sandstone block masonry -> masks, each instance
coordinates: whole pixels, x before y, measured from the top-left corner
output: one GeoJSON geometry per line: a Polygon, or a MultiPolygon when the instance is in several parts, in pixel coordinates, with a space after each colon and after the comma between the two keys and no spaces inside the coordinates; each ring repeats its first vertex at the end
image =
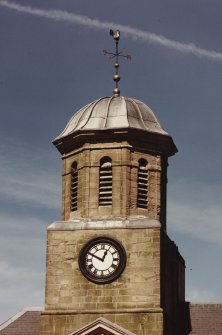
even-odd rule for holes
{"type": "Polygon", "coordinates": [[[45,311],[42,315],[42,335],[51,334],[67,334],[102,316],[137,334],[162,334],[163,319],[162,310],[160,306],[160,243],[161,237],[160,228],[157,224],[146,228],[137,229],[131,228],[117,229],[111,226],[104,229],[78,229],[78,224],[62,222],[53,225],[48,231],[46,288],[45,311]],[[98,236],[108,236],[119,240],[125,248],[127,256],[127,265],[121,276],[114,282],[102,285],[90,282],[81,273],[78,263],[78,256],[81,249],[89,240],[98,236]],[[63,225],[63,229],[57,228],[63,225]]]}
{"type": "Polygon", "coordinates": [[[149,229],[112,229],[104,230],[100,229],[96,230],[68,230],[58,231],[48,230],[47,260],[46,295],[45,309],[54,310],[54,309],[85,310],[102,310],[139,308],[156,307],[160,307],[160,228],[151,228],[149,229]],[[99,236],[105,236],[117,239],[121,242],[126,251],[127,257],[127,264],[123,274],[113,283],[102,285],[91,283],[83,276],[79,268],[78,259],[79,253],[83,246],[91,239],[99,236]]]}
{"type": "Polygon", "coordinates": [[[163,155],[144,150],[135,149],[127,141],[120,143],[85,144],[81,147],[63,155],[62,190],[62,220],[69,220],[75,218],[84,218],[84,217],[101,219],[108,218],[125,218],[131,216],[141,216],[160,221],[165,228],[166,220],[166,186],[167,158],[163,155]],[[99,180],[100,162],[104,157],[108,157],[111,161],[112,173],[112,205],[108,206],[99,206],[99,180]],[[147,187],[147,209],[139,208],[137,204],[138,186],[138,174],[139,160],[144,159],[147,163],[148,184],[147,187]],[[70,210],[71,206],[71,173],[73,162],[77,164],[78,178],[77,210],[73,212],[70,210]]]}

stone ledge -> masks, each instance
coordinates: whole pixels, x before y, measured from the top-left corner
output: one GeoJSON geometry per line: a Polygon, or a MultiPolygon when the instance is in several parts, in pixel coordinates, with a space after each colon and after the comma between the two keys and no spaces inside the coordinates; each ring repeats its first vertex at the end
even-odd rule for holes
{"type": "Polygon", "coordinates": [[[132,218],[124,220],[124,219],[109,220],[109,219],[104,220],[90,219],[76,219],[68,221],[56,221],[52,223],[52,224],[48,226],[47,230],[98,230],[105,229],[103,230],[112,229],[134,229],[155,228],[159,228],[162,226],[158,220],[152,220],[136,217],[138,218],[132,218]]]}
{"type": "Polygon", "coordinates": [[[145,313],[163,313],[163,309],[159,307],[153,308],[155,307],[151,308],[137,308],[118,310],[118,311],[113,309],[107,310],[104,309],[100,310],[81,310],[83,311],[77,310],[58,310],[46,310],[42,311],[41,315],[69,315],[88,314],[103,314],[101,315],[110,314],[122,314],[145,313]]]}

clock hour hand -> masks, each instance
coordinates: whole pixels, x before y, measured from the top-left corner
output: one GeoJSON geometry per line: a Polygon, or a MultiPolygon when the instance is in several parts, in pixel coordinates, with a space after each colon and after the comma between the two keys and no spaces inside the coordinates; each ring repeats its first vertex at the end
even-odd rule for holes
{"type": "MultiPolygon", "coordinates": [[[[97,259],[103,262],[104,260],[104,258],[101,258],[89,252],[88,254],[97,259]]],[[[103,257],[104,257],[104,256],[103,255],[103,257]]]]}
{"type": "Polygon", "coordinates": [[[108,252],[107,253],[107,249],[104,253],[102,261],[103,259],[103,262],[105,258],[108,252]]]}

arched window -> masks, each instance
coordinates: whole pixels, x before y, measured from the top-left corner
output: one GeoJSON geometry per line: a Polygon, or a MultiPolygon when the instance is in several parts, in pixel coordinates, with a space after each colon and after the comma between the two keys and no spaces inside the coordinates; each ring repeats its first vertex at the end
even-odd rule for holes
{"type": "Polygon", "coordinates": [[[77,164],[78,163],[74,162],[71,167],[71,210],[72,212],[77,210],[78,205],[77,201],[78,191],[78,175],[77,164]]]}
{"type": "Polygon", "coordinates": [[[138,163],[139,163],[138,170],[137,189],[137,206],[138,208],[147,209],[148,205],[148,171],[147,164],[148,162],[144,159],[140,159],[138,163]]]}
{"type": "Polygon", "coordinates": [[[103,157],[100,162],[99,179],[99,205],[102,206],[107,206],[112,205],[112,160],[108,157],[103,157]]]}

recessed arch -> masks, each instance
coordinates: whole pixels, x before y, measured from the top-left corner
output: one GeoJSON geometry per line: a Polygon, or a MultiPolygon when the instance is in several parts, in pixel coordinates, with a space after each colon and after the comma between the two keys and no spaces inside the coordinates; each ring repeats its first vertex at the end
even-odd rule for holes
{"type": "Polygon", "coordinates": [[[110,157],[106,156],[101,158],[100,162],[99,177],[99,206],[111,206],[112,204],[112,160],[110,157]]]}
{"type": "Polygon", "coordinates": [[[78,207],[78,175],[77,162],[73,162],[73,164],[71,166],[71,199],[70,208],[71,212],[77,211],[78,207]]]}
{"type": "Polygon", "coordinates": [[[143,209],[147,209],[148,207],[148,163],[146,159],[142,158],[138,160],[138,168],[137,187],[137,207],[143,209]]]}

